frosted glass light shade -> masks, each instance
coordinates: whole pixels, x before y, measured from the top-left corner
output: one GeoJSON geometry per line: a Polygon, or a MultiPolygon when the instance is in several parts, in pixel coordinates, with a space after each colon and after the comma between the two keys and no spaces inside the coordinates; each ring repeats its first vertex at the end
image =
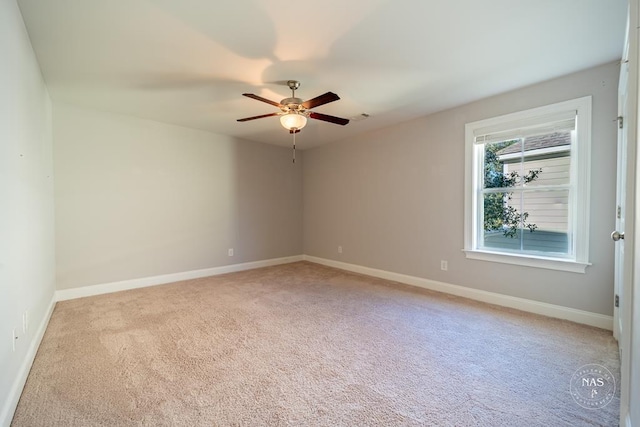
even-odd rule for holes
{"type": "Polygon", "coordinates": [[[307,122],[307,118],[303,115],[295,113],[288,113],[288,114],[281,116],[280,119],[282,126],[288,130],[299,130],[305,127],[307,122]]]}

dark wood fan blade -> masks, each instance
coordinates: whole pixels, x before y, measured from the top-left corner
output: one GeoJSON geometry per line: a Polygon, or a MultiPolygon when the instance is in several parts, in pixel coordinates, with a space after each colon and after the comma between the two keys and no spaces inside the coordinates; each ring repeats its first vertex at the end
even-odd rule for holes
{"type": "Polygon", "coordinates": [[[343,126],[349,123],[349,120],[347,119],[342,118],[324,114],[314,112],[310,112],[309,116],[310,118],[324,121],[336,124],[343,125],[343,126]]]}
{"type": "Polygon", "coordinates": [[[327,92],[327,93],[306,101],[301,104],[303,106],[307,109],[311,109],[315,107],[336,101],[340,99],[337,94],[331,92],[327,92]]]}
{"type": "Polygon", "coordinates": [[[239,122],[243,122],[258,119],[267,117],[276,116],[279,114],[277,113],[271,113],[267,114],[256,116],[239,119],[236,120],[239,122]]]}
{"type": "Polygon", "coordinates": [[[243,97],[244,96],[257,100],[273,105],[277,107],[281,107],[281,104],[267,99],[254,94],[247,93],[243,93],[243,97]]]}

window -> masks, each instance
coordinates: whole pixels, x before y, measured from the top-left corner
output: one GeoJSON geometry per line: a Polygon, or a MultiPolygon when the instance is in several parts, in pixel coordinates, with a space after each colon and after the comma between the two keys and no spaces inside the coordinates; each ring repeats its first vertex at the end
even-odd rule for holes
{"type": "Polygon", "coordinates": [[[465,254],[468,258],[584,273],[588,264],[588,244],[591,108],[591,96],[466,124],[465,254]]]}

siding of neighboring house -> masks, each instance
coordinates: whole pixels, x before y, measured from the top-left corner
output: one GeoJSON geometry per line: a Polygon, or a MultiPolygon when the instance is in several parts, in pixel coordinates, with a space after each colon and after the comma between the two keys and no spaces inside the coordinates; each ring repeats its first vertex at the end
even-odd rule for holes
{"type": "MultiPolygon", "coordinates": [[[[550,191],[538,192],[524,192],[522,199],[514,197],[506,203],[519,211],[530,213],[527,222],[537,225],[537,230],[561,232],[566,233],[568,229],[568,214],[569,198],[568,191],[550,191]]],[[[530,188],[549,185],[568,184],[570,171],[570,157],[567,152],[557,153],[562,157],[555,157],[532,160],[526,160],[522,163],[505,163],[503,173],[507,174],[515,169],[522,175],[526,175],[529,171],[538,169],[542,170],[537,179],[526,185],[530,188]],[[523,170],[519,171],[522,166],[523,170]]]]}

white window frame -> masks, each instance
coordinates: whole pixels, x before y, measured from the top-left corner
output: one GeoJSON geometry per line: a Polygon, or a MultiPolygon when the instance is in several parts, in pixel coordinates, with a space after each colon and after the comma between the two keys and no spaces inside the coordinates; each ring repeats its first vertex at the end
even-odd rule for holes
{"type": "Polygon", "coordinates": [[[465,124],[465,198],[464,251],[467,258],[471,259],[580,273],[584,273],[589,263],[589,254],[590,170],[592,97],[589,96],[465,124]],[[475,139],[480,129],[489,129],[493,132],[507,131],[527,126],[540,121],[544,122],[544,118],[563,113],[569,111],[576,111],[576,129],[577,139],[571,148],[570,173],[570,199],[569,228],[572,232],[572,248],[570,257],[557,257],[514,252],[504,252],[497,249],[478,248],[479,227],[483,228],[483,221],[479,216],[478,201],[484,180],[483,167],[483,159],[477,154],[475,139]]]}

